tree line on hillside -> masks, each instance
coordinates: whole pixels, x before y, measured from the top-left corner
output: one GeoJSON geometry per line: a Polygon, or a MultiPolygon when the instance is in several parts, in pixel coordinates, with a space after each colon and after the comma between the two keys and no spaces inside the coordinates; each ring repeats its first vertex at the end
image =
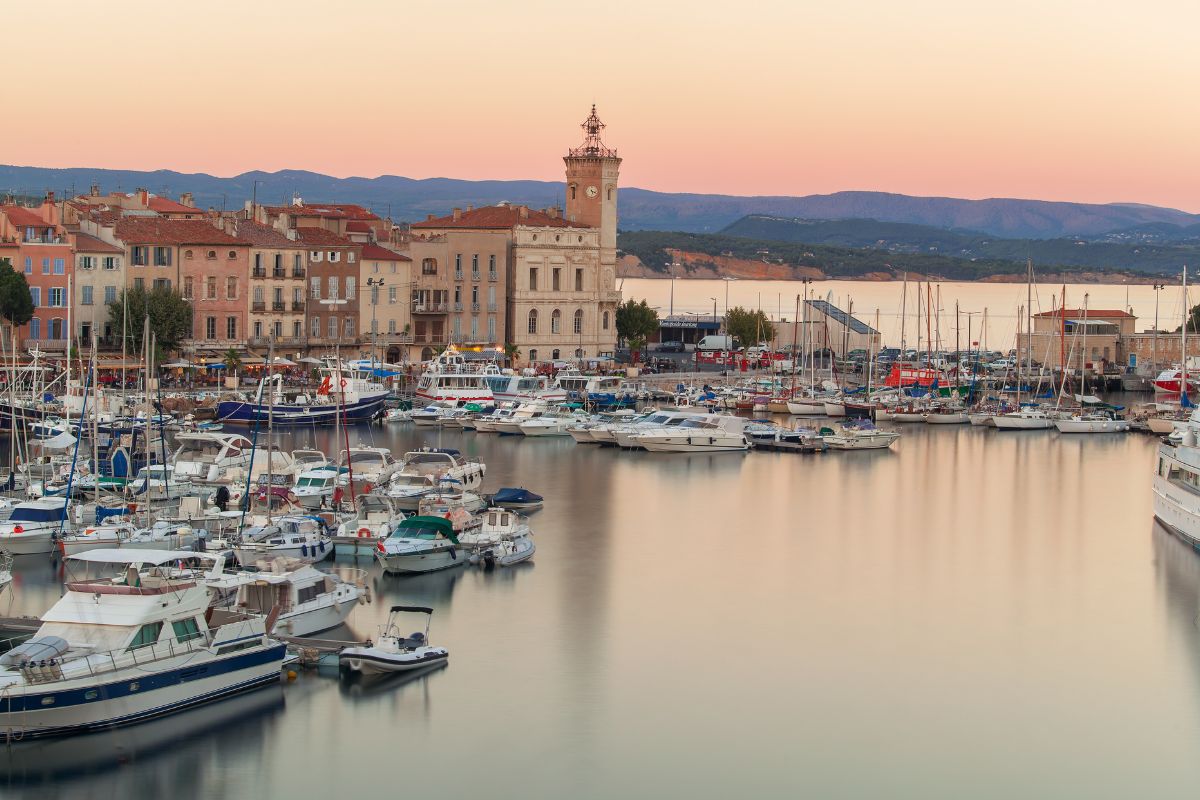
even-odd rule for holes
{"type": "MultiPolygon", "coordinates": [[[[905,271],[952,280],[972,281],[998,275],[1019,275],[1026,271],[1022,263],[997,258],[964,259],[935,254],[900,253],[864,248],[833,247],[806,243],[750,239],[726,235],[652,231],[626,231],[619,234],[618,247],[622,253],[635,256],[651,271],[666,273],[666,266],[673,260],[668,250],[679,250],[716,257],[725,256],[751,260],[763,260],[774,265],[816,267],[830,277],[851,278],[874,272],[884,272],[898,275],[905,271]]],[[[1077,266],[1037,262],[1038,269],[1068,272],[1085,270],[1077,266]]],[[[1112,270],[1087,269],[1094,272],[1116,272],[1112,270]]]]}

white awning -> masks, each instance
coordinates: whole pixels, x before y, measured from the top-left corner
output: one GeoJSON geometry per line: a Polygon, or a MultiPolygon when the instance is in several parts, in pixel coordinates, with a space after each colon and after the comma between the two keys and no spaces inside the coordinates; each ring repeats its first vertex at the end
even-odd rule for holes
{"type": "Polygon", "coordinates": [[[148,564],[159,565],[176,560],[195,558],[211,561],[217,560],[215,555],[191,551],[174,550],[141,549],[132,548],[128,549],[100,549],[69,556],[73,560],[96,563],[123,564],[148,564]]]}

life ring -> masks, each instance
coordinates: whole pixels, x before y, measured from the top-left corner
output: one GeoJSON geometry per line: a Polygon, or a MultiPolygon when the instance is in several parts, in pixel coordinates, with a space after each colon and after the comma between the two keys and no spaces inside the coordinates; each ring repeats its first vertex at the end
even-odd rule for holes
{"type": "Polygon", "coordinates": [[[371,533],[370,529],[366,527],[362,527],[358,529],[357,535],[361,538],[364,537],[370,537],[371,533]]]}
{"type": "Polygon", "coordinates": [[[347,383],[346,379],[342,378],[340,381],[340,388],[345,389],[347,385],[347,383]]]}

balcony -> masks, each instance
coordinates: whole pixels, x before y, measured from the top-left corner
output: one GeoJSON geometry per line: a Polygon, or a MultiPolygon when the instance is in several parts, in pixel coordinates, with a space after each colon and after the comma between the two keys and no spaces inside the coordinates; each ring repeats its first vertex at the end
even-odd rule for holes
{"type": "Polygon", "coordinates": [[[287,271],[282,268],[274,268],[272,275],[275,278],[287,278],[287,271]]]}
{"type": "Polygon", "coordinates": [[[493,313],[497,311],[497,304],[493,302],[494,303],[488,303],[487,307],[488,313],[493,313]]]}
{"type": "Polygon", "coordinates": [[[602,291],[599,293],[600,297],[599,298],[600,302],[613,302],[617,303],[621,302],[622,294],[620,291],[610,290],[608,291],[602,291]]]}
{"type": "Polygon", "coordinates": [[[480,304],[476,302],[471,304],[471,308],[470,309],[472,313],[479,313],[481,309],[480,304]]]}
{"type": "Polygon", "coordinates": [[[43,351],[66,351],[67,341],[65,338],[57,339],[36,339],[31,338],[22,340],[25,350],[35,349],[43,351]]]}
{"type": "Polygon", "coordinates": [[[265,311],[266,305],[264,301],[254,301],[251,305],[251,310],[254,311],[261,312],[265,311]]]}
{"type": "Polygon", "coordinates": [[[252,277],[259,278],[265,278],[267,273],[265,268],[261,267],[253,267],[251,272],[252,277]]]}
{"type": "Polygon", "coordinates": [[[305,278],[305,270],[302,268],[293,268],[292,273],[291,272],[293,278],[305,278]]]}
{"type": "Polygon", "coordinates": [[[454,274],[454,281],[460,281],[464,280],[464,274],[462,270],[456,270],[454,274]]]}
{"type": "Polygon", "coordinates": [[[453,310],[456,312],[463,312],[463,302],[455,302],[453,305],[453,310]]]}
{"type": "Polygon", "coordinates": [[[414,305],[412,313],[417,314],[443,314],[448,313],[448,303],[420,303],[414,305]]]}
{"type": "Polygon", "coordinates": [[[292,301],[292,311],[297,312],[303,312],[305,309],[305,303],[302,301],[292,301]]]}
{"type": "Polygon", "coordinates": [[[286,307],[285,302],[281,301],[277,301],[272,303],[272,310],[276,312],[281,312],[285,311],[286,307]]]}
{"type": "Polygon", "coordinates": [[[270,337],[260,336],[252,336],[247,341],[248,346],[253,347],[264,347],[269,345],[270,341],[270,337]]]}

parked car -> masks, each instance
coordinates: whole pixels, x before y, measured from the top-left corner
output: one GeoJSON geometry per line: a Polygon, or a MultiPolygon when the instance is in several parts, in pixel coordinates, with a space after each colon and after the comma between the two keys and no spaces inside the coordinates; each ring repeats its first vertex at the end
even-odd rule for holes
{"type": "Polygon", "coordinates": [[[675,353],[680,353],[685,352],[686,348],[682,341],[671,340],[660,343],[658,349],[660,352],[675,353]]]}

